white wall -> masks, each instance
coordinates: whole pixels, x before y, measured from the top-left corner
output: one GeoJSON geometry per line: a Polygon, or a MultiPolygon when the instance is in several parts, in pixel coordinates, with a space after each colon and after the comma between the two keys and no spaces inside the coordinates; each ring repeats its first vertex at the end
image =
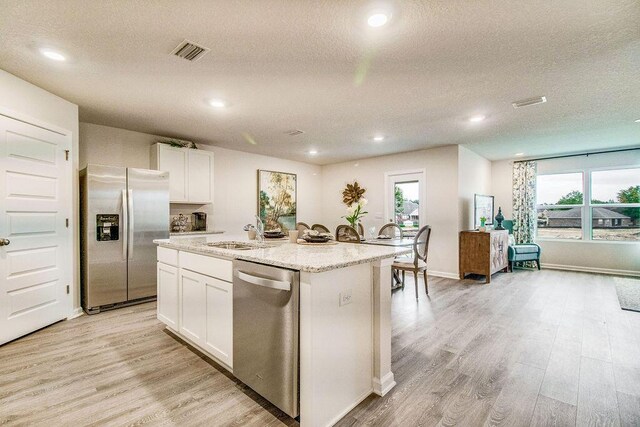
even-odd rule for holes
{"type": "MultiPolygon", "coordinates": [[[[580,270],[630,274],[640,274],[640,243],[623,242],[537,240],[542,248],[542,266],[580,270]]],[[[581,170],[593,168],[640,166],[640,150],[626,152],[538,161],[538,174],[543,174],[581,170]]],[[[512,161],[507,161],[492,162],[492,188],[496,198],[496,206],[502,204],[505,218],[512,219],[512,161]]]]}
{"type": "MultiPolygon", "coordinates": [[[[321,217],[321,200],[319,196],[319,189],[321,185],[322,170],[320,166],[231,150],[201,144],[198,148],[214,152],[214,205],[172,205],[171,210],[172,215],[182,212],[188,214],[196,210],[208,212],[209,229],[222,230],[231,234],[241,233],[243,225],[256,222],[254,217],[257,212],[257,169],[275,170],[297,174],[298,219],[319,222],[321,217]]],[[[142,168],[150,168],[150,146],[163,137],[88,123],[80,123],[80,162],[81,168],[90,163],[142,168]]]]}
{"type": "MultiPolygon", "coordinates": [[[[363,218],[363,227],[375,226],[377,230],[388,221],[384,217],[384,174],[388,172],[426,168],[426,224],[432,225],[432,232],[429,251],[429,269],[432,274],[455,277],[458,271],[458,185],[458,146],[448,146],[431,149],[372,158],[323,166],[321,190],[322,194],[322,222],[333,230],[337,225],[347,223],[341,217],[345,215],[345,206],[342,202],[342,191],[346,184],[356,180],[367,190],[365,196],[369,202],[367,209],[369,214],[363,218]]],[[[307,222],[312,220],[301,215],[300,220],[307,222]]]]}
{"type": "Polygon", "coordinates": [[[71,298],[69,306],[69,315],[73,315],[73,309],[80,307],[79,278],[79,251],[78,208],[78,155],[78,106],[0,69],[0,112],[9,116],[28,122],[36,122],[42,125],[50,125],[70,132],[72,137],[72,145],[70,155],[72,163],[72,187],[68,190],[72,192],[73,212],[70,225],[73,235],[73,280],[71,298]]]}
{"type": "MultiPolygon", "coordinates": [[[[459,210],[460,214],[459,219],[459,230],[472,230],[474,227],[474,195],[478,194],[491,195],[491,162],[483,157],[475,153],[464,147],[459,146],[458,161],[458,190],[459,210]]],[[[495,204],[496,215],[498,206],[499,205],[495,204]]]]}

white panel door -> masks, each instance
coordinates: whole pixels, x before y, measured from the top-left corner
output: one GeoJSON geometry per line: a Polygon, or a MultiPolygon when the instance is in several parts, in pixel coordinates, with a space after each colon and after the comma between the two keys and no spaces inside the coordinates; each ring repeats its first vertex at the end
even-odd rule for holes
{"type": "Polygon", "coordinates": [[[157,318],[168,326],[178,331],[178,309],[179,305],[178,296],[178,268],[159,262],[157,264],[157,318]]]}
{"type": "Polygon", "coordinates": [[[233,303],[232,284],[221,280],[205,276],[206,296],[206,332],[204,348],[217,358],[231,367],[233,362],[232,350],[233,346],[233,303]]]}
{"type": "Polygon", "coordinates": [[[170,202],[184,202],[188,200],[187,187],[187,150],[180,148],[171,147],[164,144],[158,144],[158,170],[169,172],[170,190],[170,202]]]}
{"type": "Polygon", "coordinates": [[[0,326],[0,345],[65,318],[69,310],[67,287],[71,285],[72,257],[71,233],[66,221],[70,218],[71,178],[71,162],[65,159],[65,151],[70,149],[70,135],[64,135],[0,115],[0,240],[0,326]]]}
{"type": "Polygon", "coordinates": [[[200,202],[207,203],[213,200],[212,188],[213,166],[213,153],[201,150],[188,150],[188,200],[192,202],[200,202]]]}

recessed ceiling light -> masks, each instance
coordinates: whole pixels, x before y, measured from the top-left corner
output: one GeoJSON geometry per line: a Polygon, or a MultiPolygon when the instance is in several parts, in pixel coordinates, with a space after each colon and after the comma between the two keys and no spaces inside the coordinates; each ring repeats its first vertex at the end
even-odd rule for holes
{"type": "Polygon", "coordinates": [[[223,108],[227,106],[227,104],[224,100],[218,99],[212,99],[209,101],[209,105],[212,107],[217,108],[223,108]]]}
{"type": "Polygon", "coordinates": [[[522,153],[517,153],[514,155],[519,157],[524,155],[524,153],[520,152],[522,153]]]}
{"type": "Polygon", "coordinates": [[[318,151],[316,150],[311,150],[307,152],[309,153],[307,154],[314,156],[312,155],[317,155],[318,153],[318,151]]]}
{"type": "Polygon", "coordinates": [[[469,118],[469,121],[472,122],[479,122],[483,121],[486,117],[487,116],[481,115],[477,115],[469,118]]]}
{"type": "Polygon", "coordinates": [[[389,21],[390,16],[385,13],[379,12],[375,12],[369,16],[367,22],[370,27],[374,27],[375,28],[383,26],[389,21]]]}
{"type": "Polygon", "coordinates": [[[377,135],[373,137],[373,140],[377,142],[383,141],[386,138],[382,135],[377,135]]]}
{"type": "Polygon", "coordinates": [[[54,51],[50,49],[46,49],[42,48],[44,49],[40,49],[40,53],[44,56],[52,60],[59,61],[64,61],[66,60],[65,56],[58,52],[54,51]]]}

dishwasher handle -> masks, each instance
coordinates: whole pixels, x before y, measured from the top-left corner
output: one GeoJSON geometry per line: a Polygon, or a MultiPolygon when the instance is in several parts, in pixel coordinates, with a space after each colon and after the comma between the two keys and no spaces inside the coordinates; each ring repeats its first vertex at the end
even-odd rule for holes
{"type": "Polygon", "coordinates": [[[236,270],[236,277],[241,280],[251,284],[273,289],[287,291],[291,291],[291,282],[285,281],[280,281],[256,276],[243,272],[239,270],[236,270]]]}

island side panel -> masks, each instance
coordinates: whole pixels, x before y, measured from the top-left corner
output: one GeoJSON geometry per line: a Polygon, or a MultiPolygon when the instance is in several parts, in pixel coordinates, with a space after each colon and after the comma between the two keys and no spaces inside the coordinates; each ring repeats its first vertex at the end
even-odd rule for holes
{"type": "Polygon", "coordinates": [[[373,282],[373,314],[374,318],[373,331],[374,343],[373,341],[374,355],[373,389],[376,394],[383,396],[391,390],[396,384],[391,368],[391,266],[393,262],[393,258],[389,258],[371,263],[373,282]]]}
{"type": "Polygon", "coordinates": [[[300,299],[300,421],[302,426],[324,427],[332,425],[373,392],[373,289],[372,266],[367,263],[321,273],[301,273],[300,299]],[[350,291],[350,303],[344,300],[350,291]]]}

